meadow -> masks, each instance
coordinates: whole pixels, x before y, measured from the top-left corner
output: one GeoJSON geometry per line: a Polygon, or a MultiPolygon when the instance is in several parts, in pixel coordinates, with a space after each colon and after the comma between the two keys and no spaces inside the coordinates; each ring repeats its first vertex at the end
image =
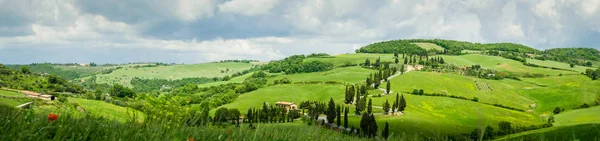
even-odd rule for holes
{"type": "Polygon", "coordinates": [[[440,46],[432,43],[413,43],[411,44],[415,44],[422,48],[427,49],[425,50],[430,50],[432,49],[442,51],[445,49],[440,46]]]}
{"type": "MultiPolygon", "coordinates": [[[[381,62],[394,62],[395,60],[393,54],[373,54],[361,53],[358,53],[354,54],[342,54],[331,57],[323,58],[308,58],[303,61],[305,62],[316,61],[320,61],[333,63],[336,67],[342,66],[347,63],[351,64],[356,65],[364,63],[366,59],[369,59],[371,63],[374,63],[376,59],[381,58],[381,62]]],[[[400,53],[400,59],[402,55],[400,53]]],[[[404,60],[399,60],[402,61],[404,60]]]]}
{"type": "Polygon", "coordinates": [[[127,86],[131,86],[130,82],[132,78],[139,77],[137,78],[154,79],[152,78],[161,79],[166,79],[171,80],[185,78],[202,77],[206,77],[210,78],[215,77],[221,77],[243,71],[252,68],[253,64],[251,63],[243,63],[228,62],[224,63],[209,63],[186,65],[172,65],[168,66],[146,67],[126,67],[116,70],[111,73],[107,74],[103,74],[97,75],[97,83],[120,84],[127,86]]]}
{"type": "Polygon", "coordinates": [[[478,54],[466,54],[468,55],[454,56],[440,55],[445,61],[447,63],[453,64],[461,66],[465,66],[480,65],[482,68],[498,70],[499,71],[505,71],[521,73],[536,73],[549,75],[572,74],[580,74],[577,72],[568,71],[560,70],[556,70],[544,68],[531,67],[523,65],[523,63],[516,61],[497,56],[490,56],[478,54]]]}
{"type": "Polygon", "coordinates": [[[528,63],[535,64],[541,66],[558,68],[562,69],[578,71],[579,72],[585,72],[587,68],[588,69],[596,69],[591,67],[579,66],[577,65],[572,68],[571,69],[570,64],[566,63],[549,60],[542,60],[532,59],[528,58],[527,61],[528,63]]]}
{"type": "Polygon", "coordinates": [[[287,78],[294,82],[321,81],[323,82],[330,81],[355,84],[365,81],[366,77],[370,74],[375,72],[374,70],[370,69],[363,68],[358,66],[354,66],[350,67],[343,67],[334,69],[329,71],[321,72],[309,73],[305,73],[285,75],[278,75],[272,78],[270,78],[268,84],[272,84],[274,80],[279,80],[285,78],[287,78]]]}
{"type": "Polygon", "coordinates": [[[245,79],[252,75],[252,73],[248,73],[240,76],[234,77],[227,81],[220,81],[208,83],[206,83],[198,85],[199,88],[215,86],[224,85],[222,84],[236,83],[240,83],[244,82],[245,79]]]}
{"type": "Polygon", "coordinates": [[[524,81],[529,81],[529,82],[546,84],[548,86],[534,89],[524,89],[518,90],[519,93],[533,100],[537,103],[537,107],[535,108],[535,112],[539,114],[549,114],[556,107],[564,108],[565,110],[569,110],[580,106],[585,103],[592,104],[600,95],[600,89],[597,87],[600,86],[600,81],[593,81],[587,77],[579,75],[573,76],[556,76],[541,78],[532,78],[524,79],[524,81]]]}

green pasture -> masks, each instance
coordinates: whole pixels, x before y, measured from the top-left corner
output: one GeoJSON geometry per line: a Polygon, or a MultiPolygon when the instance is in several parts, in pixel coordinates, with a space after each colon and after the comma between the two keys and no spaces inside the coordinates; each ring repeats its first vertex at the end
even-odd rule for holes
{"type": "MultiPolygon", "coordinates": [[[[534,104],[535,102],[519,94],[516,90],[521,89],[530,89],[538,87],[532,84],[531,84],[509,79],[499,80],[489,80],[455,74],[445,73],[412,71],[396,77],[391,80],[391,90],[395,92],[404,92],[409,93],[416,89],[423,89],[425,93],[431,94],[432,93],[438,93],[450,95],[462,96],[471,99],[475,97],[479,98],[479,101],[492,104],[498,104],[526,110],[530,109],[531,104],[534,104]],[[479,90],[474,81],[486,83],[491,87],[492,91],[479,90]]],[[[380,87],[385,89],[385,82],[380,87]]]]}
{"type": "Polygon", "coordinates": [[[505,71],[521,73],[536,73],[549,75],[570,74],[578,74],[578,72],[567,71],[561,70],[555,70],[547,68],[530,67],[523,65],[523,63],[516,61],[497,56],[490,56],[478,54],[466,54],[468,55],[454,56],[441,55],[446,63],[455,64],[455,65],[464,66],[480,65],[483,68],[492,69],[501,71],[505,71]]]}
{"type": "Polygon", "coordinates": [[[89,113],[94,116],[98,116],[110,119],[114,119],[120,121],[127,121],[134,118],[134,116],[140,121],[144,119],[145,114],[144,113],[131,108],[128,108],[115,105],[102,101],[92,100],[77,98],[68,98],[68,102],[71,103],[75,103],[77,104],[84,109],[85,112],[89,113]]]}
{"type": "Polygon", "coordinates": [[[279,80],[285,78],[292,80],[292,82],[320,81],[326,82],[327,81],[333,81],[347,83],[360,83],[366,81],[367,75],[368,77],[370,73],[374,73],[374,70],[370,69],[363,68],[361,67],[356,66],[352,67],[346,67],[338,68],[331,70],[323,72],[305,73],[294,74],[288,75],[279,75],[275,77],[269,79],[269,84],[272,84],[274,80],[279,80]]]}
{"type": "MultiPolygon", "coordinates": [[[[358,65],[365,62],[366,59],[369,59],[372,64],[375,63],[375,62],[377,58],[381,58],[381,62],[394,62],[395,60],[394,55],[392,54],[375,54],[361,53],[358,53],[354,54],[342,54],[334,56],[330,58],[308,58],[303,61],[305,62],[314,61],[316,60],[325,62],[329,62],[333,63],[336,67],[342,66],[348,62],[355,65],[358,65]]],[[[402,54],[400,54],[400,61],[404,61],[402,59],[402,54]]]]}
{"type": "Polygon", "coordinates": [[[600,81],[593,81],[585,76],[578,75],[574,76],[558,76],[539,78],[534,78],[524,79],[524,81],[528,81],[530,82],[548,84],[548,86],[534,89],[526,89],[518,90],[518,92],[527,97],[533,100],[538,104],[535,110],[537,114],[550,114],[552,110],[556,107],[565,108],[563,109],[568,110],[578,107],[583,104],[586,103],[590,104],[600,96],[600,81]]]}
{"type": "Polygon", "coordinates": [[[424,49],[429,50],[433,49],[436,50],[442,51],[445,49],[443,48],[442,47],[432,43],[413,43],[411,44],[415,44],[424,49]]]}
{"type": "Polygon", "coordinates": [[[239,72],[250,69],[254,65],[250,63],[242,63],[228,62],[226,63],[208,63],[188,65],[173,65],[169,66],[147,67],[136,68],[132,67],[127,67],[116,70],[109,74],[105,74],[97,75],[97,83],[119,83],[128,86],[131,79],[136,77],[150,79],[154,78],[161,79],[167,79],[171,80],[184,78],[201,77],[221,77],[239,72]],[[221,71],[225,71],[229,68],[229,72],[221,73],[221,71]]]}
{"type": "Polygon", "coordinates": [[[586,69],[596,69],[591,67],[579,66],[577,65],[572,68],[571,69],[570,64],[566,63],[549,60],[542,60],[532,59],[528,58],[527,61],[528,63],[535,64],[541,66],[552,67],[557,68],[570,70],[574,70],[580,72],[585,72],[586,69]]]}
{"type": "Polygon", "coordinates": [[[223,84],[236,83],[240,83],[245,82],[243,81],[254,73],[249,73],[247,74],[231,78],[230,80],[226,81],[222,81],[207,83],[201,84],[197,86],[201,88],[205,87],[218,86],[223,84]]]}

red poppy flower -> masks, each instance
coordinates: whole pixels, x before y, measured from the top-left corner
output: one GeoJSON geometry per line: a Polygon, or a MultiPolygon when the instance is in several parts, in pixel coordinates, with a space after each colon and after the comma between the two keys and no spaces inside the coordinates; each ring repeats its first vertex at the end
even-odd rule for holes
{"type": "Polygon", "coordinates": [[[192,137],[190,137],[189,136],[188,141],[194,141],[196,140],[192,137]]]}
{"type": "Polygon", "coordinates": [[[232,130],[227,130],[227,133],[230,133],[231,131],[232,130]]]}
{"type": "Polygon", "coordinates": [[[50,121],[54,121],[59,117],[55,114],[49,114],[48,116],[48,120],[50,121]]]}

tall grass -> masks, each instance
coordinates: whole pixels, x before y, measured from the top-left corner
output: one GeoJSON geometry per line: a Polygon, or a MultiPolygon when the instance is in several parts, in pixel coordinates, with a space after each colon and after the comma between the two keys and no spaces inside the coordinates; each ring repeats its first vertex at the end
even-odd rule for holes
{"type": "MultiPolygon", "coordinates": [[[[344,141],[351,140],[383,140],[379,138],[362,138],[345,134],[332,130],[300,123],[266,124],[257,124],[255,129],[251,129],[246,126],[239,127],[229,126],[225,127],[207,126],[190,126],[162,121],[140,122],[133,120],[126,122],[122,122],[100,118],[92,116],[73,116],[67,112],[52,113],[58,115],[58,119],[54,121],[48,120],[48,114],[36,112],[32,110],[23,110],[5,106],[0,106],[0,140],[101,140],[103,141],[112,140],[188,140],[192,138],[195,140],[258,140],[262,141],[275,140],[305,141],[312,140],[344,141]]],[[[392,136],[393,140],[410,140],[392,136]]]]}

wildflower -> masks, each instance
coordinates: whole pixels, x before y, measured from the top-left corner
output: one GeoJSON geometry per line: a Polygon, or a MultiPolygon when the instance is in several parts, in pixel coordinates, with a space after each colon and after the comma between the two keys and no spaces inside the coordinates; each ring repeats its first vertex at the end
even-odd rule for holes
{"type": "Polygon", "coordinates": [[[196,140],[192,137],[190,137],[189,136],[188,141],[194,141],[196,140]]]}
{"type": "Polygon", "coordinates": [[[230,133],[231,131],[232,130],[227,130],[227,133],[230,133]]]}
{"type": "Polygon", "coordinates": [[[50,113],[48,116],[48,120],[50,121],[54,121],[59,117],[55,114],[50,113]]]}

